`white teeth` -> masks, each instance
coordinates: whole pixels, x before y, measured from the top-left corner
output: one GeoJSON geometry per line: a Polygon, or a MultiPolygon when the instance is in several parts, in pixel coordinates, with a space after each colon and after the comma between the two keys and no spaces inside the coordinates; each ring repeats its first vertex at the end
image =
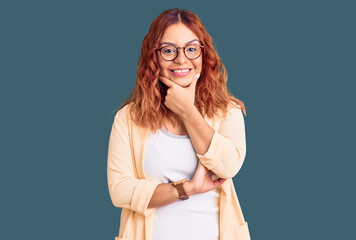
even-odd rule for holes
{"type": "Polygon", "coordinates": [[[173,72],[177,73],[181,73],[184,72],[182,73],[187,72],[189,71],[189,69],[185,69],[183,70],[172,70],[173,72]]]}

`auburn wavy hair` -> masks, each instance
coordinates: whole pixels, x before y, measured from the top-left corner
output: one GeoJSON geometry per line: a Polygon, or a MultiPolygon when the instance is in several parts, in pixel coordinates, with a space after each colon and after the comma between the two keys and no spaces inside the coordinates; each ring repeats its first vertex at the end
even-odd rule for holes
{"type": "Polygon", "coordinates": [[[165,120],[170,120],[174,123],[177,123],[172,111],[166,107],[164,103],[167,92],[167,87],[159,81],[160,67],[158,60],[157,50],[165,30],[168,26],[178,23],[182,23],[197,35],[203,46],[202,61],[202,70],[199,80],[196,85],[195,100],[195,105],[204,118],[204,116],[211,118],[218,114],[219,109],[225,118],[229,104],[236,103],[246,116],[246,109],[244,103],[232,95],[226,85],[228,76],[227,71],[220,58],[214,48],[211,37],[206,30],[201,21],[195,14],[188,10],[184,9],[182,10],[175,8],[163,12],[153,21],[147,34],[143,40],[141,48],[141,54],[138,63],[136,85],[134,89],[127,98],[116,111],[131,103],[129,108],[130,118],[139,126],[151,129],[155,131],[165,125],[165,120]]]}

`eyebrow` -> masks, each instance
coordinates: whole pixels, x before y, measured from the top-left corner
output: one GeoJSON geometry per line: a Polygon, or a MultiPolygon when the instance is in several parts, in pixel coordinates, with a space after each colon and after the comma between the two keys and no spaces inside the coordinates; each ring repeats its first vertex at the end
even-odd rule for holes
{"type": "MultiPolygon", "coordinates": [[[[164,44],[166,44],[176,46],[174,43],[168,42],[164,42],[160,43],[160,46],[164,44]]],[[[200,41],[198,39],[194,39],[186,43],[185,44],[185,45],[189,44],[195,41],[200,41]]]]}

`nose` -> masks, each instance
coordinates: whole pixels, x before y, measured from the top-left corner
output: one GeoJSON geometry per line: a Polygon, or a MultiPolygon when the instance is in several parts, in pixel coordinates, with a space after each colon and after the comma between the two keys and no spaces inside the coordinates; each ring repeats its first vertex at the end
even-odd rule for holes
{"type": "Polygon", "coordinates": [[[186,63],[189,59],[185,56],[184,51],[184,49],[183,48],[179,48],[177,54],[178,54],[176,58],[175,57],[174,62],[178,64],[182,64],[186,63]]]}

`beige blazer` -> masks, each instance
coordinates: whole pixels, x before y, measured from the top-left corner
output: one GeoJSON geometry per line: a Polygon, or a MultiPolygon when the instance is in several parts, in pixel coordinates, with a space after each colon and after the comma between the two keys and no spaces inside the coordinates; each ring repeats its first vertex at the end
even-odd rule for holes
{"type": "MultiPolygon", "coordinates": [[[[109,140],[107,166],[107,177],[109,192],[113,205],[122,209],[119,232],[119,234],[114,240],[151,240],[155,208],[147,208],[148,204],[155,189],[159,182],[147,180],[143,169],[143,159],[149,134],[149,130],[139,127],[130,120],[127,109],[132,104],[128,104],[119,110],[115,116],[109,140]]],[[[205,119],[207,122],[215,131],[208,149],[204,155],[196,154],[201,163],[219,177],[227,179],[220,187],[220,240],[249,240],[250,236],[248,226],[245,220],[237,197],[232,179],[242,167],[246,153],[245,128],[243,115],[241,110],[235,106],[230,107],[228,113],[224,119],[217,117],[213,119],[205,119]]]]}

